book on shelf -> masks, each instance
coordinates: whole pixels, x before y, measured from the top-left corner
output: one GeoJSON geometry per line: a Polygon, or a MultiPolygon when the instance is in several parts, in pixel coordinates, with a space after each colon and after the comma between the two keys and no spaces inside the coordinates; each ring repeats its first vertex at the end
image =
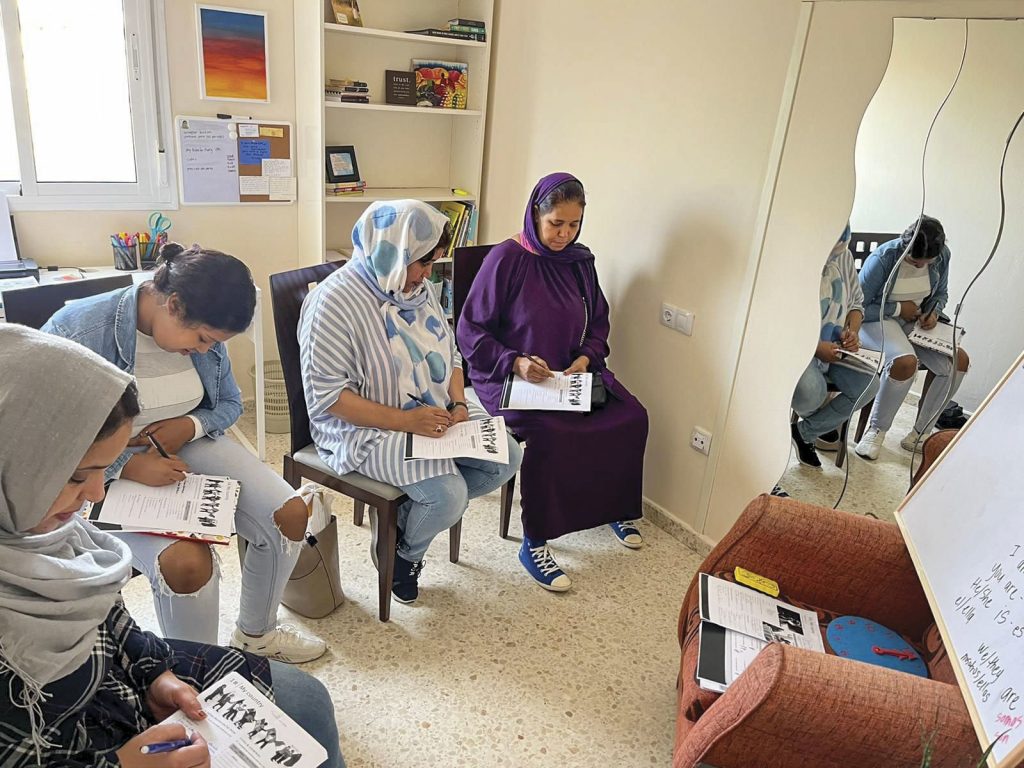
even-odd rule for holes
{"type": "Polygon", "coordinates": [[[479,210],[479,206],[473,205],[468,224],[465,240],[465,246],[475,246],[477,243],[477,237],[479,210]]]}
{"type": "Polygon", "coordinates": [[[341,86],[328,83],[325,86],[325,91],[330,91],[343,94],[348,93],[364,94],[369,93],[369,87],[362,85],[347,85],[341,86]]]}
{"type": "Polygon", "coordinates": [[[438,209],[448,217],[452,231],[452,240],[444,258],[452,258],[455,249],[469,244],[469,233],[476,211],[476,206],[472,203],[461,201],[444,201],[437,205],[438,209]]]}
{"type": "Polygon", "coordinates": [[[325,101],[340,103],[348,103],[367,104],[371,103],[368,94],[333,94],[325,91],[325,101]]]}
{"type": "Polygon", "coordinates": [[[486,42],[486,36],[481,32],[470,32],[454,31],[449,29],[431,28],[413,30],[406,30],[406,34],[411,34],[473,41],[486,42]]]}
{"type": "Polygon", "coordinates": [[[365,190],[366,186],[365,181],[343,184],[329,184],[325,185],[325,194],[329,196],[339,196],[360,194],[365,190]]]}
{"type": "Polygon", "coordinates": [[[464,33],[474,35],[476,39],[480,40],[482,42],[486,40],[486,34],[484,29],[475,27],[455,25],[449,25],[449,31],[452,32],[464,33]]]}
{"type": "Polygon", "coordinates": [[[417,101],[416,94],[416,78],[415,73],[408,71],[385,70],[385,103],[390,105],[409,106],[415,106],[417,101]]]}
{"type": "Polygon", "coordinates": [[[363,26],[363,22],[359,7],[357,0],[331,0],[331,4],[335,18],[335,23],[361,27],[363,26]]]}
{"type": "Polygon", "coordinates": [[[342,88],[350,86],[358,86],[368,88],[368,84],[366,81],[362,81],[350,79],[340,79],[328,78],[325,84],[326,87],[337,88],[342,88]]]}
{"type": "Polygon", "coordinates": [[[427,59],[412,59],[411,68],[415,73],[417,106],[454,109],[466,109],[468,102],[468,65],[460,62],[450,62],[427,59]]]}
{"type": "Polygon", "coordinates": [[[448,20],[449,26],[463,26],[481,30],[481,31],[485,30],[486,26],[485,22],[480,20],[467,19],[463,18],[454,18],[448,20]]]}

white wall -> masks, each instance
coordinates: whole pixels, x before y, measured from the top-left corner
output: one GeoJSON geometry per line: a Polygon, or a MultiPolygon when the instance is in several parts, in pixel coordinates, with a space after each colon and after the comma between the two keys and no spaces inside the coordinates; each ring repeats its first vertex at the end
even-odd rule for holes
{"type": "MultiPolygon", "coordinates": [[[[968,284],[990,253],[999,223],[999,167],[1008,133],[1024,107],[1024,22],[995,20],[903,20],[896,23],[893,60],[865,116],[857,142],[857,192],[852,219],[855,230],[899,232],[915,218],[921,206],[921,162],[927,125],[956,78],[966,42],[966,60],[958,82],[936,123],[926,158],[926,211],[943,221],[952,255],[948,312],[951,317],[968,284]]],[[[977,407],[1024,347],[1024,328],[1019,307],[1007,298],[1016,290],[1024,290],[1024,222],[1019,215],[1024,199],[1024,130],[1019,130],[1009,153],[1005,172],[1007,219],[1000,246],[991,265],[967,295],[959,321],[968,331],[963,344],[972,357],[972,367],[955,399],[970,411],[977,407]]]]}
{"type": "MultiPolygon", "coordinates": [[[[269,44],[271,103],[208,102],[200,98],[194,3],[181,0],[166,0],[166,21],[172,114],[214,115],[218,112],[242,113],[259,118],[294,121],[294,44],[292,28],[292,0],[217,0],[217,6],[267,11],[269,44]]],[[[194,242],[228,252],[244,261],[251,269],[257,283],[264,292],[264,335],[268,357],[277,356],[269,298],[268,274],[296,267],[296,214],[294,205],[275,206],[227,207],[190,206],[167,212],[173,223],[169,236],[186,244],[194,242]]],[[[70,211],[62,212],[15,212],[15,220],[21,252],[41,265],[80,266],[110,266],[111,255],[108,236],[113,232],[145,229],[147,211],[70,211]]],[[[252,394],[248,369],[252,363],[252,347],[246,340],[231,342],[231,353],[237,380],[247,394],[252,394]]]]}
{"type": "Polygon", "coordinates": [[[727,3],[638,1],[625,5],[607,0],[502,0],[496,8],[482,219],[482,242],[497,242],[520,229],[528,194],[539,176],[559,169],[574,172],[587,187],[588,203],[582,238],[595,252],[601,282],[612,306],[611,367],[645,404],[652,418],[645,476],[645,495],[691,527],[699,527],[700,496],[708,459],[689,448],[689,434],[695,423],[713,429],[735,360],[739,312],[754,226],[799,9],[799,1],[733,0],[727,3]],[[663,300],[696,312],[695,333],[688,338],[657,324],[663,300]]]}

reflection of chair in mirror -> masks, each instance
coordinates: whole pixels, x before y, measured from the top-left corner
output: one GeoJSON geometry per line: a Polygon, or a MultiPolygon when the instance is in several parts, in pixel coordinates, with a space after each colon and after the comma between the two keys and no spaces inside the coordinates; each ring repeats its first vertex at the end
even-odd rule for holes
{"type": "Polygon", "coordinates": [[[932,768],[976,765],[981,751],[963,698],[918,577],[897,525],[812,505],[763,495],[751,502],[738,521],[697,570],[729,578],[737,565],[777,581],[782,591],[780,599],[817,612],[823,628],[832,618],[847,614],[869,618],[896,631],[921,654],[928,667],[929,679],[778,643],[769,644],[723,695],[701,690],[695,680],[700,620],[696,576],[689,586],[679,621],[681,659],[674,768],[693,768],[703,762],[721,768],[748,768],[752,766],[838,768],[854,766],[920,766],[924,743],[931,737],[934,752],[932,768]]]}

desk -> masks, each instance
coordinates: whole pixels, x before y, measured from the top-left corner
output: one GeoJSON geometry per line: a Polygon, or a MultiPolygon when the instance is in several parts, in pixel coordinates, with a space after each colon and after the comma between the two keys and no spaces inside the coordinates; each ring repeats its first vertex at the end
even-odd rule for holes
{"type": "MultiPolygon", "coordinates": [[[[264,369],[263,325],[262,320],[262,290],[257,286],[255,309],[253,320],[249,327],[242,334],[254,344],[255,372],[255,397],[257,444],[255,449],[238,429],[232,426],[234,432],[247,447],[255,452],[261,460],[265,460],[266,441],[265,436],[264,369]]],[[[71,277],[77,278],[102,277],[114,275],[123,275],[127,273],[109,268],[85,268],[81,269],[63,269],[56,272],[40,271],[40,284],[63,281],[71,277]]],[[[132,271],[131,276],[136,285],[151,279],[151,271],[132,271]]]]}

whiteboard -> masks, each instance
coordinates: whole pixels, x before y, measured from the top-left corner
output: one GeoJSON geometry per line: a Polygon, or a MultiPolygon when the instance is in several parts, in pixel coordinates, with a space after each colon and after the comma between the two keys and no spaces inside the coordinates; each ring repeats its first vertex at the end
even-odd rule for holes
{"type": "Polygon", "coordinates": [[[292,125],[286,122],[251,119],[222,119],[214,117],[175,116],[175,133],[179,164],[179,196],[183,205],[222,205],[277,204],[294,202],[296,194],[293,136],[292,125]]]}
{"type": "Polygon", "coordinates": [[[896,517],[924,587],[983,749],[999,739],[988,765],[1014,767],[1024,756],[1024,501],[1022,467],[1024,440],[1024,355],[1022,355],[897,510],[896,517]]]}

